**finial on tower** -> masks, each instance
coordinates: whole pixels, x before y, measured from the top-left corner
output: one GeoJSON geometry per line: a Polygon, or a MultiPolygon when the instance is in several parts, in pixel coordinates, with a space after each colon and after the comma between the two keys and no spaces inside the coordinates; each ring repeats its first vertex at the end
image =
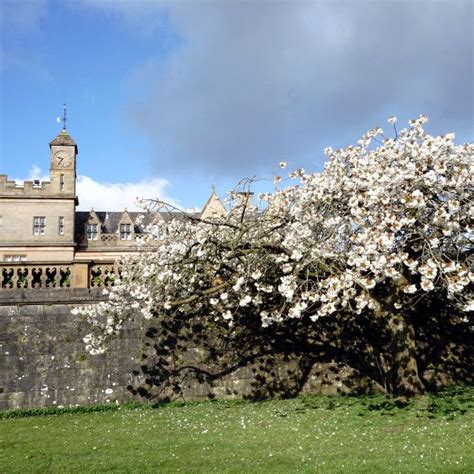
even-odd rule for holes
{"type": "Polygon", "coordinates": [[[63,120],[62,118],[63,126],[63,130],[66,130],[67,118],[67,111],[66,104],[63,104],[63,120]]]}
{"type": "Polygon", "coordinates": [[[58,123],[62,122],[63,126],[61,130],[66,131],[67,117],[67,111],[66,104],[63,104],[63,117],[58,117],[57,120],[58,123]]]}

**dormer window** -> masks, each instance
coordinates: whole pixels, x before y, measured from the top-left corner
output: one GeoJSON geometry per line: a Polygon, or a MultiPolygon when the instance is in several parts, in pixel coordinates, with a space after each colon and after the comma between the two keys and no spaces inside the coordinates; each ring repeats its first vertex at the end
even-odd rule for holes
{"type": "Polygon", "coordinates": [[[97,240],[98,238],[98,224],[92,223],[91,224],[87,224],[87,240],[97,240]]]}
{"type": "Polygon", "coordinates": [[[120,239],[123,240],[131,240],[132,238],[132,225],[130,224],[120,224],[120,239]]]}

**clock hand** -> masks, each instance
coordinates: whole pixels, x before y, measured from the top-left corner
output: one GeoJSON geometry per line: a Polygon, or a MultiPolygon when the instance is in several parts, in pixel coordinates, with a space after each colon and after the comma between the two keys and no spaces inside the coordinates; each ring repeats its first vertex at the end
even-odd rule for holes
{"type": "Polygon", "coordinates": [[[62,157],[61,156],[58,160],[58,161],[59,166],[62,162],[64,158],[62,157]]]}

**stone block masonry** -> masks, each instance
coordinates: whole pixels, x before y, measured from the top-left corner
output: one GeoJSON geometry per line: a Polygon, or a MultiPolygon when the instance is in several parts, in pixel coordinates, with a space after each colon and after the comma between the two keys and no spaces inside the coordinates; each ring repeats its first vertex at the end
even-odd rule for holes
{"type": "Polygon", "coordinates": [[[92,356],[86,352],[82,338],[88,332],[87,321],[70,313],[73,307],[101,300],[100,290],[51,289],[47,290],[17,290],[0,292],[0,409],[26,408],[52,406],[68,406],[131,400],[132,396],[127,388],[133,376],[131,372],[139,367],[140,343],[138,331],[131,329],[121,334],[105,355],[92,356]]]}
{"type": "MultiPolygon", "coordinates": [[[[122,402],[133,400],[147,401],[138,395],[134,395],[127,387],[136,385],[141,380],[132,374],[140,372],[144,347],[143,330],[132,323],[113,340],[105,354],[92,356],[86,352],[83,337],[90,332],[90,327],[83,317],[72,315],[71,310],[75,307],[105,300],[101,289],[55,288],[13,289],[0,291],[0,410],[20,408],[30,408],[54,406],[67,406],[122,402]]],[[[370,392],[378,389],[371,382],[366,380],[349,367],[335,363],[315,364],[303,384],[298,384],[302,376],[294,361],[283,362],[272,358],[264,363],[267,367],[262,370],[262,361],[238,369],[211,383],[194,379],[185,380],[180,394],[165,390],[168,399],[201,400],[216,398],[256,398],[278,397],[284,393],[331,394],[370,392]]],[[[184,352],[187,363],[206,369],[199,361],[200,349],[190,347],[184,352]]]]}

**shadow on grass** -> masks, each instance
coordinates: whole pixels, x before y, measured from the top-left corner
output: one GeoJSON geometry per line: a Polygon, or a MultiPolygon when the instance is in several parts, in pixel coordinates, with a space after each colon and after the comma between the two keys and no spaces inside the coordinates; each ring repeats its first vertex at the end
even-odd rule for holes
{"type": "MultiPolygon", "coordinates": [[[[275,408],[278,416],[285,417],[290,413],[302,414],[311,410],[334,410],[355,408],[357,416],[365,416],[378,413],[383,416],[395,416],[405,412],[415,412],[416,416],[429,418],[442,417],[452,418],[459,415],[463,415],[474,408],[474,385],[451,387],[441,392],[428,394],[422,397],[407,400],[399,398],[386,397],[382,395],[338,396],[302,396],[295,399],[298,403],[289,409],[281,410],[276,404],[275,408]]],[[[238,405],[274,403],[275,400],[258,401],[244,400],[208,400],[206,401],[174,401],[168,402],[164,401],[152,404],[133,401],[117,404],[113,403],[67,407],[53,407],[26,409],[17,409],[0,412],[0,419],[5,419],[84,413],[121,411],[165,409],[196,405],[214,405],[224,410],[238,405]]]]}

